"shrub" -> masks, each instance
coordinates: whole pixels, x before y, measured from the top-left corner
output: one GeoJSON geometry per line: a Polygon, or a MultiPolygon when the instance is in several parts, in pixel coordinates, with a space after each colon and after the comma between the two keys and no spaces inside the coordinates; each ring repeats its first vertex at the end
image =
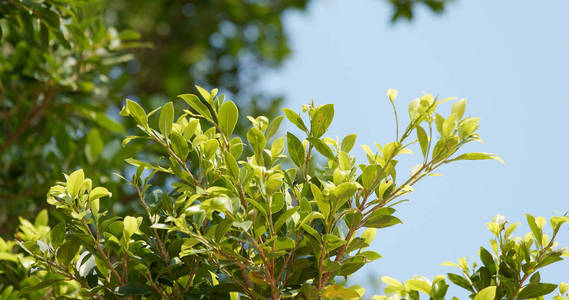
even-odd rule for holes
{"type": "MultiPolygon", "coordinates": [[[[98,186],[79,169],[49,190],[47,200],[62,216],[62,221],[49,230],[42,229],[38,235],[23,234],[18,236],[21,246],[34,260],[32,271],[46,270],[55,277],[52,282],[71,281],[83,287],[76,296],[106,299],[123,297],[155,299],[164,298],[217,298],[281,299],[358,298],[363,295],[363,288],[342,286],[338,278],[347,277],[381,256],[368,248],[377,230],[402,223],[394,214],[402,196],[411,192],[415,183],[436,171],[441,166],[461,160],[501,159],[495,155],[486,153],[457,153],[463,145],[480,139],[477,133],[479,118],[464,117],[466,100],[455,101],[447,118],[435,112],[437,107],[452,98],[439,100],[427,94],[409,104],[410,123],[400,132],[394,102],[397,91],[389,90],[388,97],[394,108],[397,131],[395,141],[377,146],[376,152],[366,145],[367,162],[358,164],[350,152],[355,144],[356,134],[348,135],[340,141],[324,136],[334,117],[334,105],[304,105],[301,114],[283,108],[286,118],[302,132],[301,138],[287,131],[286,138],[278,134],[284,115],[269,121],[266,117],[248,118],[252,124],[246,135],[247,143],[233,133],[239,114],[236,105],[215,90],[207,91],[198,87],[201,97],[187,93],[179,96],[190,107],[177,112],[172,101],[148,113],[134,101],[127,100],[120,115],[132,117],[143,134],[124,138],[123,145],[135,141],[160,145],[164,155],[155,161],[132,157],[125,160],[136,168],[128,179],[118,174],[137,194],[141,209],[139,214],[119,218],[101,208],[101,201],[110,201],[112,195],[106,188],[98,186]],[[415,144],[422,159],[408,176],[401,175],[397,167],[399,156],[413,153],[409,148],[415,144]],[[152,178],[162,172],[171,178],[171,188],[152,187],[152,178]]],[[[536,271],[544,261],[556,262],[564,251],[551,249],[553,241],[540,233],[544,220],[529,218],[537,248],[531,248],[531,241],[519,242],[502,233],[510,231],[501,220],[490,224],[499,244],[495,251],[496,259],[483,252],[484,271],[448,277],[452,282],[471,290],[476,299],[493,299],[496,288],[491,288],[492,296],[486,287],[499,282],[504,287],[506,279],[536,271]]],[[[444,293],[431,294],[432,289],[446,290],[446,282],[439,278],[431,288],[418,281],[406,282],[406,292],[391,290],[415,300],[419,291],[428,291],[432,299],[443,299],[444,293]]],[[[567,218],[560,217],[554,220],[555,235],[567,218]]],[[[539,281],[539,276],[531,276],[530,285],[539,281]]],[[[509,295],[509,287],[505,287],[500,295],[509,295]]]]}

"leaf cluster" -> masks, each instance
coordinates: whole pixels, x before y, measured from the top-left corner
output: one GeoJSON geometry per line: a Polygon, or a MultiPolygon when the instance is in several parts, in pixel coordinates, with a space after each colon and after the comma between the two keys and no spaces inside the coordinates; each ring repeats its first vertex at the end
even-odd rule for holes
{"type": "MultiPolygon", "coordinates": [[[[484,300],[543,299],[559,287],[559,292],[553,299],[566,299],[568,288],[566,283],[557,284],[541,282],[540,270],[549,265],[563,260],[563,257],[569,257],[569,251],[565,248],[557,248],[556,238],[563,224],[569,222],[569,218],[565,216],[555,216],[550,219],[552,234],[551,238],[543,232],[547,220],[542,217],[536,217],[527,214],[527,222],[531,230],[523,238],[511,236],[520,223],[509,224],[502,215],[498,215],[486,225],[494,237],[490,240],[491,252],[482,246],[479,251],[480,265],[475,262],[470,266],[464,257],[459,259],[457,263],[451,262],[445,262],[440,265],[454,267],[460,270],[460,274],[454,273],[447,273],[448,279],[451,283],[468,291],[470,298],[476,300],[484,300]]],[[[428,295],[430,299],[445,299],[449,285],[446,281],[447,277],[439,275],[431,282],[427,278],[419,276],[408,281],[404,284],[390,277],[381,277],[387,285],[384,291],[387,296],[375,296],[374,299],[381,300],[393,299],[399,297],[406,299],[419,299],[421,293],[428,295]]]]}
{"type": "MultiPolygon", "coordinates": [[[[197,86],[200,95],[184,94],[178,96],[188,107],[179,111],[172,101],[148,112],[135,101],[127,100],[120,114],[133,118],[142,135],[125,137],[122,145],[150,141],[162,149],[162,155],[154,163],[130,156],[125,161],[137,169],[128,179],[118,174],[136,192],[143,213],[118,217],[100,207],[112,195],[106,188],[94,186],[81,169],[69,174],[64,182],[52,187],[48,194],[48,203],[61,212],[62,222],[53,228],[49,236],[20,238],[22,247],[34,258],[37,266],[79,283],[83,287],[80,294],[107,299],[126,296],[143,296],[149,299],[172,297],[177,299],[239,295],[248,299],[283,298],[315,299],[324,298],[358,298],[364,295],[361,287],[346,288],[337,282],[337,278],[349,276],[365,265],[381,257],[378,253],[367,249],[373,240],[377,230],[402,223],[394,214],[402,197],[413,190],[413,185],[445,164],[467,159],[500,159],[492,154],[477,153],[455,154],[463,145],[478,140],[478,118],[464,117],[465,99],[455,102],[448,117],[435,113],[438,106],[453,99],[439,100],[429,95],[413,100],[409,107],[410,122],[395,141],[377,146],[376,153],[366,146],[367,162],[359,165],[350,153],[355,143],[356,135],[348,135],[340,141],[325,136],[334,116],[334,105],[305,105],[301,114],[289,109],[283,109],[285,115],[271,120],[265,117],[247,117],[251,124],[244,141],[233,134],[239,118],[238,107],[215,89],[209,91],[197,86]],[[407,178],[396,180],[400,155],[413,153],[409,148],[416,143],[422,154],[421,164],[414,168],[407,178]],[[280,137],[280,127],[285,117],[303,132],[303,137],[289,133],[280,137]],[[171,178],[172,186],[169,190],[150,184],[157,173],[171,178]],[[441,136],[435,140],[434,129],[441,136]]],[[[390,90],[387,97],[393,103],[397,92],[390,90]]]]}

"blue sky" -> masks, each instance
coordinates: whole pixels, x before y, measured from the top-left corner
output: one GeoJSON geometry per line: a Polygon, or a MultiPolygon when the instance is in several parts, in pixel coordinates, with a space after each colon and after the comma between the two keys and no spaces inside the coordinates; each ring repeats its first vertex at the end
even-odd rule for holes
{"type": "MultiPolygon", "coordinates": [[[[388,88],[396,88],[399,92],[397,103],[401,115],[406,115],[408,102],[426,92],[445,97],[454,96],[468,99],[467,114],[482,117],[480,133],[485,143],[468,146],[467,151],[498,153],[506,162],[505,166],[494,161],[462,162],[440,169],[444,176],[429,178],[418,184],[410,202],[400,205],[397,214],[405,223],[379,232],[372,247],[384,256],[363,269],[355,278],[356,282],[368,287],[367,274],[387,275],[404,280],[416,274],[432,277],[455,270],[438,265],[445,261],[453,261],[463,256],[475,260],[480,245],[487,247],[490,236],[485,225],[498,212],[512,221],[525,223],[525,213],[549,217],[569,210],[569,202],[565,189],[569,164],[566,154],[569,104],[569,20],[566,16],[569,6],[568,1],[486,0],[461,0],[449,6],[445,15],[435,16],[422,8],[412,23],[403,22],[393,25],[389,23],[389,6],[380,0],[314,0],[307,12],[286,15],[286,29],[290,33],[293,55],[282,69],[267,73],[260,84],[263,90],[284,95],[288,101],[285,105],[299,111],[301,105],[314,99],[317,104],[335,103],[336,118],[329,132],[330,137],[358,133],[357,145],[389,142],[394,136],[394,123],[391,108],[384,94],[388,88]]],[[[569,262],[562,262],[541,273],[545,282],[569,281],[569,262]]],[[[420,157],[415,156],[402,159],[400,172],[405,173],[420,157]]],[[[569,230],[564,230],[559,240],[560,245],[569,246],[569,230]]],[[[361,162],[364,158],[363,151],[359,148],[354,152],[361,162]]],[[[517,229],[518,236],[525,234],[529,229],[524,226],[517,229]]],[[[451,294],[465,296],[455,289],[451,294]]],[[[451,107],[442,107],[446,115],[451,107]]]]}

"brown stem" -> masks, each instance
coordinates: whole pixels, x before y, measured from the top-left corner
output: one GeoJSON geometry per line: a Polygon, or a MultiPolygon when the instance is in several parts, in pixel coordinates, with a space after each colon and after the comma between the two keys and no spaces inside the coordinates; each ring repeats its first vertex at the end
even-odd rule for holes
{"type": "Polygon", "coordinates": [[[121,285],[124,285],[124,282],[121,277],[113,266],[109,258],[101,247],[99,242],[93,234],[87,224],[85,217],[82,218],[82,223],[84,227],[95,242],[95,246],[98,251],[101,255],[107,266],[111,271],[121,285]]]}
{"type": "Polygon", "coordinates": [[[189,288],[191,285],[191,283],[199,265],[199,264],[197,260],[198,259],[194,259],[194,266],[191,268],[190,273],[188,279],[188,281],[184,289],[184,294],[188,292],[189,288]]]}
{"type": "MultiPolygon", "coordinates": [[[[336,255],[335,262],[339,262],[343,257],[344,255],[350,240],[353,235],[359,226],[357,226],[350,229],[346,237],[346,243],[339,249],[337,254],[336,255]]],[[[324,276],[319,283],[319,288],[318,286],[319,292],[324,287],[329,280],[332,274],[332,272],[327,272],[324,276]]]]}

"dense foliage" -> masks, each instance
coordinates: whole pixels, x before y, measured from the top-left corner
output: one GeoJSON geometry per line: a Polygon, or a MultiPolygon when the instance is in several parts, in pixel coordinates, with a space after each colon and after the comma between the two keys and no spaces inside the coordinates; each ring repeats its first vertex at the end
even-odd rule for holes
{"type": "MultiPolygon", "coordinates": [[[[43,207],[43,195],[62,170],[69,172],[81,166],[101,181],[117,196],[116,211],[131,211],[135,194],[121,189],[119,182],[108,175],[110,170],[123,173],[121,162],[132,153],[145,150],[148,156],[156,155],[157,148],[143,149],[132,146],[121,148],[118,139],[130,125],[114,116],[125,94],[135,94],[145,106],[156,106],[174,97],[176,92],[187,88],[194,82],[221,87],[237,96],[241,93],[239,106],[253,115],[275,116],[280,102],[276,97],[257,93],[253,84],[261,70],[279,66],[290,52],[286,33],[283,29],[282,16],[288,11],[305,9],[309,2],[305,0],[283,1],[180,1],[74,0],[9,0],[0,2],[0,143],[0,235],[7,237],[13,233],[18,215],[33,215],[43,207]]],[[[396,16],[408,16],[414,3],[425,3],[436,11],[442,10],[444,1],[391,1],[396,16]]]]}
{"type": "MultiPolygon", "coordinates": [[[[4,279],[13,281],[3,289],[16,297],[29,297],[43,288],[51,296],[85,297],[110,299],[128,296],[149,299],[172,298],[312,299],[327,298],[357,299],[363,296],[363,287],[344,287],[340,281],[381,256],[368,248],[378,229],[402,223],[394,214],[403,196],[413,191],[413,185],[444,165],[462,160],[501,159],[489,153],[457,153],[463,145],[480,139],[477,133],[479,118],[465,117],[465,99],[455,101],[447,117],[435,112],[438,106],[453,99],[438,100],[427,94],[409,104],[410,123],[400,132],[395,104],[396,90],[387,91],[395,112],[396,139],[373,150],[366,145],[367,162],[358,164],[350,153],[355,144],[356,134],[349,135],[340,140],[324,136],[334,117],[334,105],[304,105],[301,114],[284,108],[285,115],[273,119],[248,117],[251,124],[244,141],[233,134],[239,117],[237,106],[215,90],[209,91],[198,87],[199,95],[185,94],[178,96],[188,107],[178,111],[172,101],[149,112],[129,99],[120,114],[134,120],[141,135],[126,137],[122,144],[159,145],[162,155],[154,161],[145,161],[134,155],[125,160],[137,169],[127,176],[115,174],[136,192],[141,212],[120,218],[101,206],[113,198],[111,192],[85,176],[83,169],[76,170],[48,191],[47,200],[60,214],[61,222],[49,229],[46,212],[42,212],[33,224],[23,219],[16,237],[23,252],[16,250],[14,241],[2,241],[4,255],[0,257],[4,279]],[[406,176],[396,167],[401,155],[412,154],[412,145],[420,154],[419,164],[406,176]],[[289,132],[281,136],[279,128],[285,117],[303,133],[300,137],[289,132]],[[153,186],[152,181],[159,172],[167,177],[172,187],[153,186]]],[[[457,265],[464,275],[448,274],[450,282],[467,289],[475,300],[535,298],[552,292],[558,285],[541,283],[538,270],[567,256],[566,250],[555,248],[554,240],[567,217],[552,217],[552,239],[542,232],[546,219],[527,216],[532,232],[522,240],[510,237],[515,225],[509,225],[500,217],[487,225],[496,237],[491,242],[493,254],[482,248],[480,254],[483,266],[470,268],[463,258],[457,265]]],[[[403,284],[386,276],[388,299],[418,299],[420,291],[435,299],[444,299],[448,285],[442,276],[431,282],[423,278],[414,278],[403,284]]],[[[566,293],[565,286],[560,286],[560,293],[566,293]]]]}

